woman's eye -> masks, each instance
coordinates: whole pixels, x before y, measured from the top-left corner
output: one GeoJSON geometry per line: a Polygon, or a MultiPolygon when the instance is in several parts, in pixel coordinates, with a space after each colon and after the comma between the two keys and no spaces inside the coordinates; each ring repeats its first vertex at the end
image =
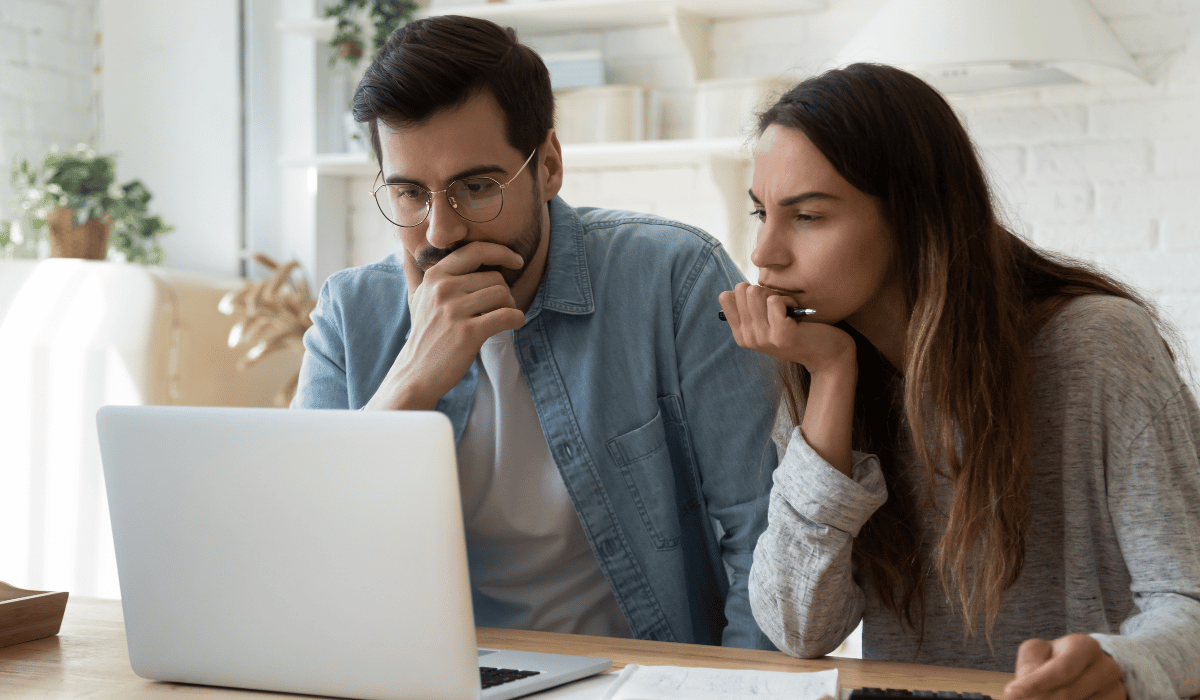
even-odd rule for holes
{"type": "Polygon", "coordinates": [[[756,218],[760,221],[763,221],[765,218],[765,211],[761,209],[756,209],[749,212],[749,216],[756,218]]]}
{"type": "Polygon", "coordinates": [[[821,217],[811,214],[799,213],[796,216],[796,220],[803,223],[807,223],[815,221],[821,217]]]}

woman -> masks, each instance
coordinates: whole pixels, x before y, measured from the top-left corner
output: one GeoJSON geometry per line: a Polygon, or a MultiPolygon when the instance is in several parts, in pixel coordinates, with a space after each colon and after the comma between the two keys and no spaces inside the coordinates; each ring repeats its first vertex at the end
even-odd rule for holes
{"type": "Polygon", "coordinates": [[[1135,292],[1084,265],[1034,250],[999,223],[980,162],[960,122],[941,96],[916,77],[886,66],[859,64],[802,82],[760,117],[751,195],[761,227],[752,260],[760,270],[759,286],[742,284],[719,298],[737,343],[779,359],[793,430],[775,479],[767,529],[756,549],[749,589],[755,618],[778,647],[809,658],[830,652],[863,620],[865,658],[1016,671],[1006,698],[1167,698],[1200,694],[1200,410],[1177,370],[1155,314],[1135,292]],[[804,322],[791,319],[785,308],[792,305],[816,309],[804,322]]]}

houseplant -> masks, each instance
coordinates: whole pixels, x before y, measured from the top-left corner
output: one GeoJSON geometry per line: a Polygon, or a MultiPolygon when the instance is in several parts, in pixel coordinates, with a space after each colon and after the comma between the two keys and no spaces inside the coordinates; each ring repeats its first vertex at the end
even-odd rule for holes
{"type": "Polygon", "coordinates": [[[35,234],[48,233],[52,257],[79,257],[91,259],[105,259],[111,250],[128,261],[151,265],[161,265],[164,254],[158,242],[160,236],[172,230],[160,217],[149,215],[148,203],[152,195],[140,181],[134,180],[117,185],[115,156],[98,154],[84,143],[69,151],[52,150],[37,167],[24,160],[15,162],[12,173],[12,183],[20,198],[19,203],[26,221],[35,234]]]}
{"type": "Polygon", "coordinates": [[[373,25],[372,52],[378,52],[386,42],[392,31],[411,20],[418,7],[418,3],[411,0],[339,0],[324,10],[325,17],[336,19],[336,28],[329,45],[337,52],[329,61],[332,66],[340,57],[355,67],[366,52],[363,27],[360,20],[365,13],[373,25]]]}
{"type": "Polygon", "coordinates": [[[0,217],[0,257],[7,256],[14,243],[19,243],[19,241],[14,241],[12,234],[12,222],[4,219],[0,217]]]}

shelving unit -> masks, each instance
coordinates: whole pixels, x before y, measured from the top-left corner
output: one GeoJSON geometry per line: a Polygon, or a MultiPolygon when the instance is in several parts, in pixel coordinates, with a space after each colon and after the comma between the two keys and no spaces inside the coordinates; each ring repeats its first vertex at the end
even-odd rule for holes
{"type": "Polygon", "coordinates": [[[726,0],[542,0],[538,2],[508,3],[491,3],[424,11],[419,15],[458,14],[485,18],[500,24],[513,27],[520,33],[551,33],[569,31],[596,31],[667,23],[687,53],[694,81],[706,79],[711,75],[709,55],[711,21],[721,19],[823,11],[827,8],[827,0],[739,0],[733,3],[726,0]]]}
{"type": "MultiPolygon", "coordinates": [[[[520,33],[540,34],[573,31],[599,31],[667,23],[687,54],[694,80],[703,80],[711,76],[709,54],[711,21],[720,19],[814,12],[827,10],[827,0],[740,0],[736,3],[725,0],[543,0],[539,2],[511,3],[490,3],[420,11],[417,18],[449,14],[457,14],[484,18],[515,29],[520,33]]],[[[278,26],[283,31],[307,34],[326,41],[333,36],[335,22],[331,19],[281,21],[278,26]]]]}
{"type": "MultiPolygon", "coordinates": [[[[332,209],[345,206],[350,180],[373,177],[378,168],[367,153],[323,153],[315,147],[317,126],[313,114],[290,116],[287,103],[297,110],[316,99],[320,77],[316,47],[333,36],[334,20],[314,17],[315,0],[284,0],[286,18],[275,25],[285,38],[285,120],[284,131],[299,136],[303,131],[311,148],[290,149],[280,163],[284,172],[286,216],[294,216],[289,229],[303,251],[301,262],[311,266],[316,282],[348,261],[349,226],[332,209]]],[[[485,18],[516,29],[523,36],[579,31],[598,31],[661,25],[668,26],[688,60],[691,82],[710,77],[710,31],[714,20],[818,12],[827,9],[827,0],[558,0],[542,0],[538,2],[490,3],[419,11],[418,18],[444,14],[459,14],[485,18]]],[[[568,172],[582,170],[694,167],[711,181],[722,202],[728,231],[734,232],[744,225],[745,179],[751,158],[742,139],[681,139],[614,143],[564,144],[564,163],[568,172]]]]}
{"type": "MultiPolygon", "coordinates": [[[[563,146],[563,155],[566,167],[573,169],[703,166],[715,160],[741,162],[749,159],[744,142],[738,139],[707,139],[681,140],[642,141],[584,144],[567,144],[563,146]]],[[[378,170],[376,163],[369,155],[360,153],[318,154],[311,157],[286,160],[281,164],[288,168],[313,168],[321,176],[360,177],[372,177],[378,170]]]]}
{"type": "Polygon", "coordinates": [[[429,16],[439,14],[460,14],[481,17],[520,28],[534,28],[544,31],[594,30],[663,22],[674,10],[682,10],[714,19],[727,19],[774,14],[788,14],[824,10],[828,6],[826,0],[678,0],[541,0],[540,2],[490,3],[423,11],[419,16],[429,16]]]}

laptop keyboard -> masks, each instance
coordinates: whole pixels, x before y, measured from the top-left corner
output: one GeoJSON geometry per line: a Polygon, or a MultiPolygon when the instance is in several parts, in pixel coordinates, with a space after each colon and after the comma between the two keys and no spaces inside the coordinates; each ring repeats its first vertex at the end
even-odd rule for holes
{"type": "Polygon", "coordinates": [[[540,674],[540,672],[511,669],[507,669],[479,666],[481,681],[481,687],[485,689],[491,687],[540,674]]]}

